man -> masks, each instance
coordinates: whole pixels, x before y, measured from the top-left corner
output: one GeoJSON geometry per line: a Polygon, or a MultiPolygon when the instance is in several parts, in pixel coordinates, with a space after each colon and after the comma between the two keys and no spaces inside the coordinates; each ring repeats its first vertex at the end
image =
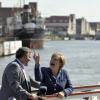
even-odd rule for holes
{"type": "Polygon", "coordinates": [[[39,86],[39,84],[31,79],[30,77],[29,80],[27,76],[26,76],[24,68],[28,65],[28,63],[31,59],[32,52],[29,48],[25,47],[21,47],[23,48],[19,48],[16,52],[16,59],[8,64],[5,69],[3,75],[2,80],[2,84],[0,92],[0,100],[16,100],[13,98],[16,98],[18,100],[27,100],[31,98],[31,100],[38,100],[39,97],[39,99],[41,98],[36,95],[32,95],[31,92],[31,86],[36,87],[38,88],[39,86]],[[12,98],[14,99],[11,99],[12,98]]]}

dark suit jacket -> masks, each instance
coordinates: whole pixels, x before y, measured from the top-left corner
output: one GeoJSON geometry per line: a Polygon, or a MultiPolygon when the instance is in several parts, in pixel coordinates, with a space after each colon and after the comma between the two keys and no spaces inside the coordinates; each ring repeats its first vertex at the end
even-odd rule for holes
{"type": "Polygon", "coordinates": [[[73,90],[73,87],[69,78],[67,71],[65,69],[61,69],[57,77],[54,77],[54,76],[50,67],[40,67],[40,65],[39,64],[35,64],[35,80],[39,81],[42,83],[39,85],[44,86],[48,87],[47,88],[47,90],[46,94],[48,95],[62,91],[64,92],[65,96],[67,96],[71,94],[73,90]]]}
{"type": "Polygon", "coordinates": [[[8,100],[9,97],[14,97],[18,100],[27,100],[27,99],[31,94],[30,95],[31,91],[31,86],[38,87],[39,87],[39,83],[38,85],[35,81],[34,82],[31,78],[30,82],[27,83],[26,80],[25,76],[21,67],[21,66],[15,58],[15,60],[8,64],[4,71],[2,79],[2,83],[0,93],[0,100],[8,100]]]}

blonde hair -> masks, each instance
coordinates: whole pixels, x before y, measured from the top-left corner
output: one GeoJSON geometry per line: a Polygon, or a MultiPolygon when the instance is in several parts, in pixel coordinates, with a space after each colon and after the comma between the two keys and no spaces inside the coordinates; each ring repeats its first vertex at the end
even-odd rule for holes
{"type": "Polygon", "coordinates": [[[62,65],[60,67],[62,68],[64,66],[65,62],[65,58],[63,54],[58,52],[55,53],[54,54],[53,52],[52,57],[57,57],[62,65]]]}

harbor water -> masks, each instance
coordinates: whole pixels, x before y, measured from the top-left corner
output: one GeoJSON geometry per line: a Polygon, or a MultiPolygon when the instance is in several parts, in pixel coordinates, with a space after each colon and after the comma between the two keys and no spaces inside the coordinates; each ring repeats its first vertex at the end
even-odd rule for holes
{"type": "MultiPolygon", "coordinates": [[[[66,63],[64,67],[68,72],[73,85],[81,85],[98,84],[100,81],[100,41],[90,40],[85,40],[87,41],[81,40],[70,40],[72,41],[66,40],[68,41],[45,41],[44,44],[44,48],[39,50],[38,50],[40,54],[40,62],[41,66],[45,66],[48,67],[49,65],[50,58],[52,54],[52,53],[56,52],[60,52],[64,54],[66,59],[66,63]]],[[[15,58],[15,55],[11,55],[11,56],[0,57],[0,83],[1,85],[2,76],[5,66],[11,61],[15,58]]],[[[26,68],[27,74],[32,75],[30,76],[34,77],[34,60],[31,60],[28,67],[26,68]]]]}

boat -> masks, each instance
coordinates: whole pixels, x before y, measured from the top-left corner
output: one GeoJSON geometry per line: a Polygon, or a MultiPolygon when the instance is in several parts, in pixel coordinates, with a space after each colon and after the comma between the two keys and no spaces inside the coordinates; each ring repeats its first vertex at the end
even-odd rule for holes
{"type": "Polygon", "coordinates": [[[29,5],[24,5],[23,10],[19,12],[14,12],[13,16],[14,15],[15,16],[10,17],[7,19],[8,23],[8,25],[9,29],[12,24],[12,30],[14,34],[14,37],[17,39],[22,40],[22,46],[25,46],[31,48],[40,49],[38,48],[43,48],[43,44],[44,30],[43,21],[42,17],[38,14],[37,16],[35,13],[35,16],[33,16],[30,8],[29,5]]]}

